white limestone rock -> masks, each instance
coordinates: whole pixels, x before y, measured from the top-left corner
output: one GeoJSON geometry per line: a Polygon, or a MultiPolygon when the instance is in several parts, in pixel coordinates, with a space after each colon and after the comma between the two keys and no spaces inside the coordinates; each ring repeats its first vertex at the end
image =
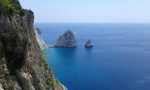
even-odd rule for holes
{"type": "Polygon", "coordinates": [[[2,86],[2,84],[0,84],[0,90],[4,90],[2,86]]]}
{"type": "Polygon", "coordinates": [[[35,34],[35,36],[39,45],[41,49],[42,50],[49,47],[49,46],[45,44],[45,43],[42,39],[40,35],[38,33],[36,29],[37,28],[34,28],[35,34]]]}

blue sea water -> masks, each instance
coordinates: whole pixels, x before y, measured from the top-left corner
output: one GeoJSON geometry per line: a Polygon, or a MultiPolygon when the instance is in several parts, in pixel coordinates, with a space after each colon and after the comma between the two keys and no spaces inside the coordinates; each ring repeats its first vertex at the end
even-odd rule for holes
{"type": "Polygon", "coordinates": [[[68,90],[150,90],[150,24],[96,24],[71,23],[72,24],[62,23],[36,23],[35,26],[40,28],[42,32],[41,36],[46,43],[50,45],[53,45],[58,37],[60,35],[70,28],[75,34],[76,39],[78,44],[78,48],[50,48],[43,51],[47,54],[46,58],[50,67],[51,67],[56,78],[68,88],[68,90]],[[84,48],[85,43],[89,38],[92,40],[94,47],[92,48],[84,48]]]}

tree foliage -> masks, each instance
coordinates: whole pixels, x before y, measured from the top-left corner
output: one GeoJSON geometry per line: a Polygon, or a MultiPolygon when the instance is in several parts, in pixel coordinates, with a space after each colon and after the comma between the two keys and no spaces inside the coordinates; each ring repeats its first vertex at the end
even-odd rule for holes
{"type": "Polygon", "coordinates": [[[19,29],[16,29],[11,27],[9,28],[8,29],[8,30],[2,34],[2,40],[4,51],[5,49],[4,53],[6,57],[5,56],[7,63],[7,65],[9,69],[11,74],[13,74],[14,73],[16,69],[18,69],[22,67],[25,61],[27,48],[28,38],[26,36],[22,36],[19,29]]]}
{"type": "Polygon", "coordinates": [[[8,15],[14,15],[15,13],[19,14],[24,15],[23,12],[22,8],[18,0],[0,0],[0,14],[4,14],[5,16],[8,15]]]}

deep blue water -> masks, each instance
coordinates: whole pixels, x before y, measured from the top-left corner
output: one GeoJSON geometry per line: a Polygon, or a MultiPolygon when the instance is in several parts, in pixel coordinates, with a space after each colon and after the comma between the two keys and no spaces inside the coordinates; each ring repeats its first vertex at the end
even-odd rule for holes
{"type": "Polygon", "coordinates": [[[66,30],[71,29],[75,34],[78,45],[78,48],[50,48],[43,51],[47,54],[46,58],[48,62],[50,67],[52,68],[53,72],[57,79],[61,81],[69,90],[150,90],[150,24],[78,24],[69,24],[45,23],[36,23],[35,26],[41,29],[43,33],[41,35],[44,41],[48,44],[53,45],[55,42],[58,36],[65,32],[66,30]],[[90,38],[93,41],[94,47],[90,49],[84,47],[85,42],[90,38]]]}

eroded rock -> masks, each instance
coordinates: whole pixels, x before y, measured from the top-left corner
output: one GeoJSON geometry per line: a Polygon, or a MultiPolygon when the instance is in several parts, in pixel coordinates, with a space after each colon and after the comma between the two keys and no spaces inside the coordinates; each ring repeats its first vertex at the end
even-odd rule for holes
{"type": "Polygon", "coordinates": [[[89,38],[84,47],[88,48],[93,47],[93,46],[92,42],[89,38]]]}
{"type": "Polygon", "coordinates": [[[74,34],[71,30],[67,30],[63,35],[59,36],[59,37],[56,42],[54,46],[55,47],[76,47],[77,45],[76,40],[74,34]]]}

